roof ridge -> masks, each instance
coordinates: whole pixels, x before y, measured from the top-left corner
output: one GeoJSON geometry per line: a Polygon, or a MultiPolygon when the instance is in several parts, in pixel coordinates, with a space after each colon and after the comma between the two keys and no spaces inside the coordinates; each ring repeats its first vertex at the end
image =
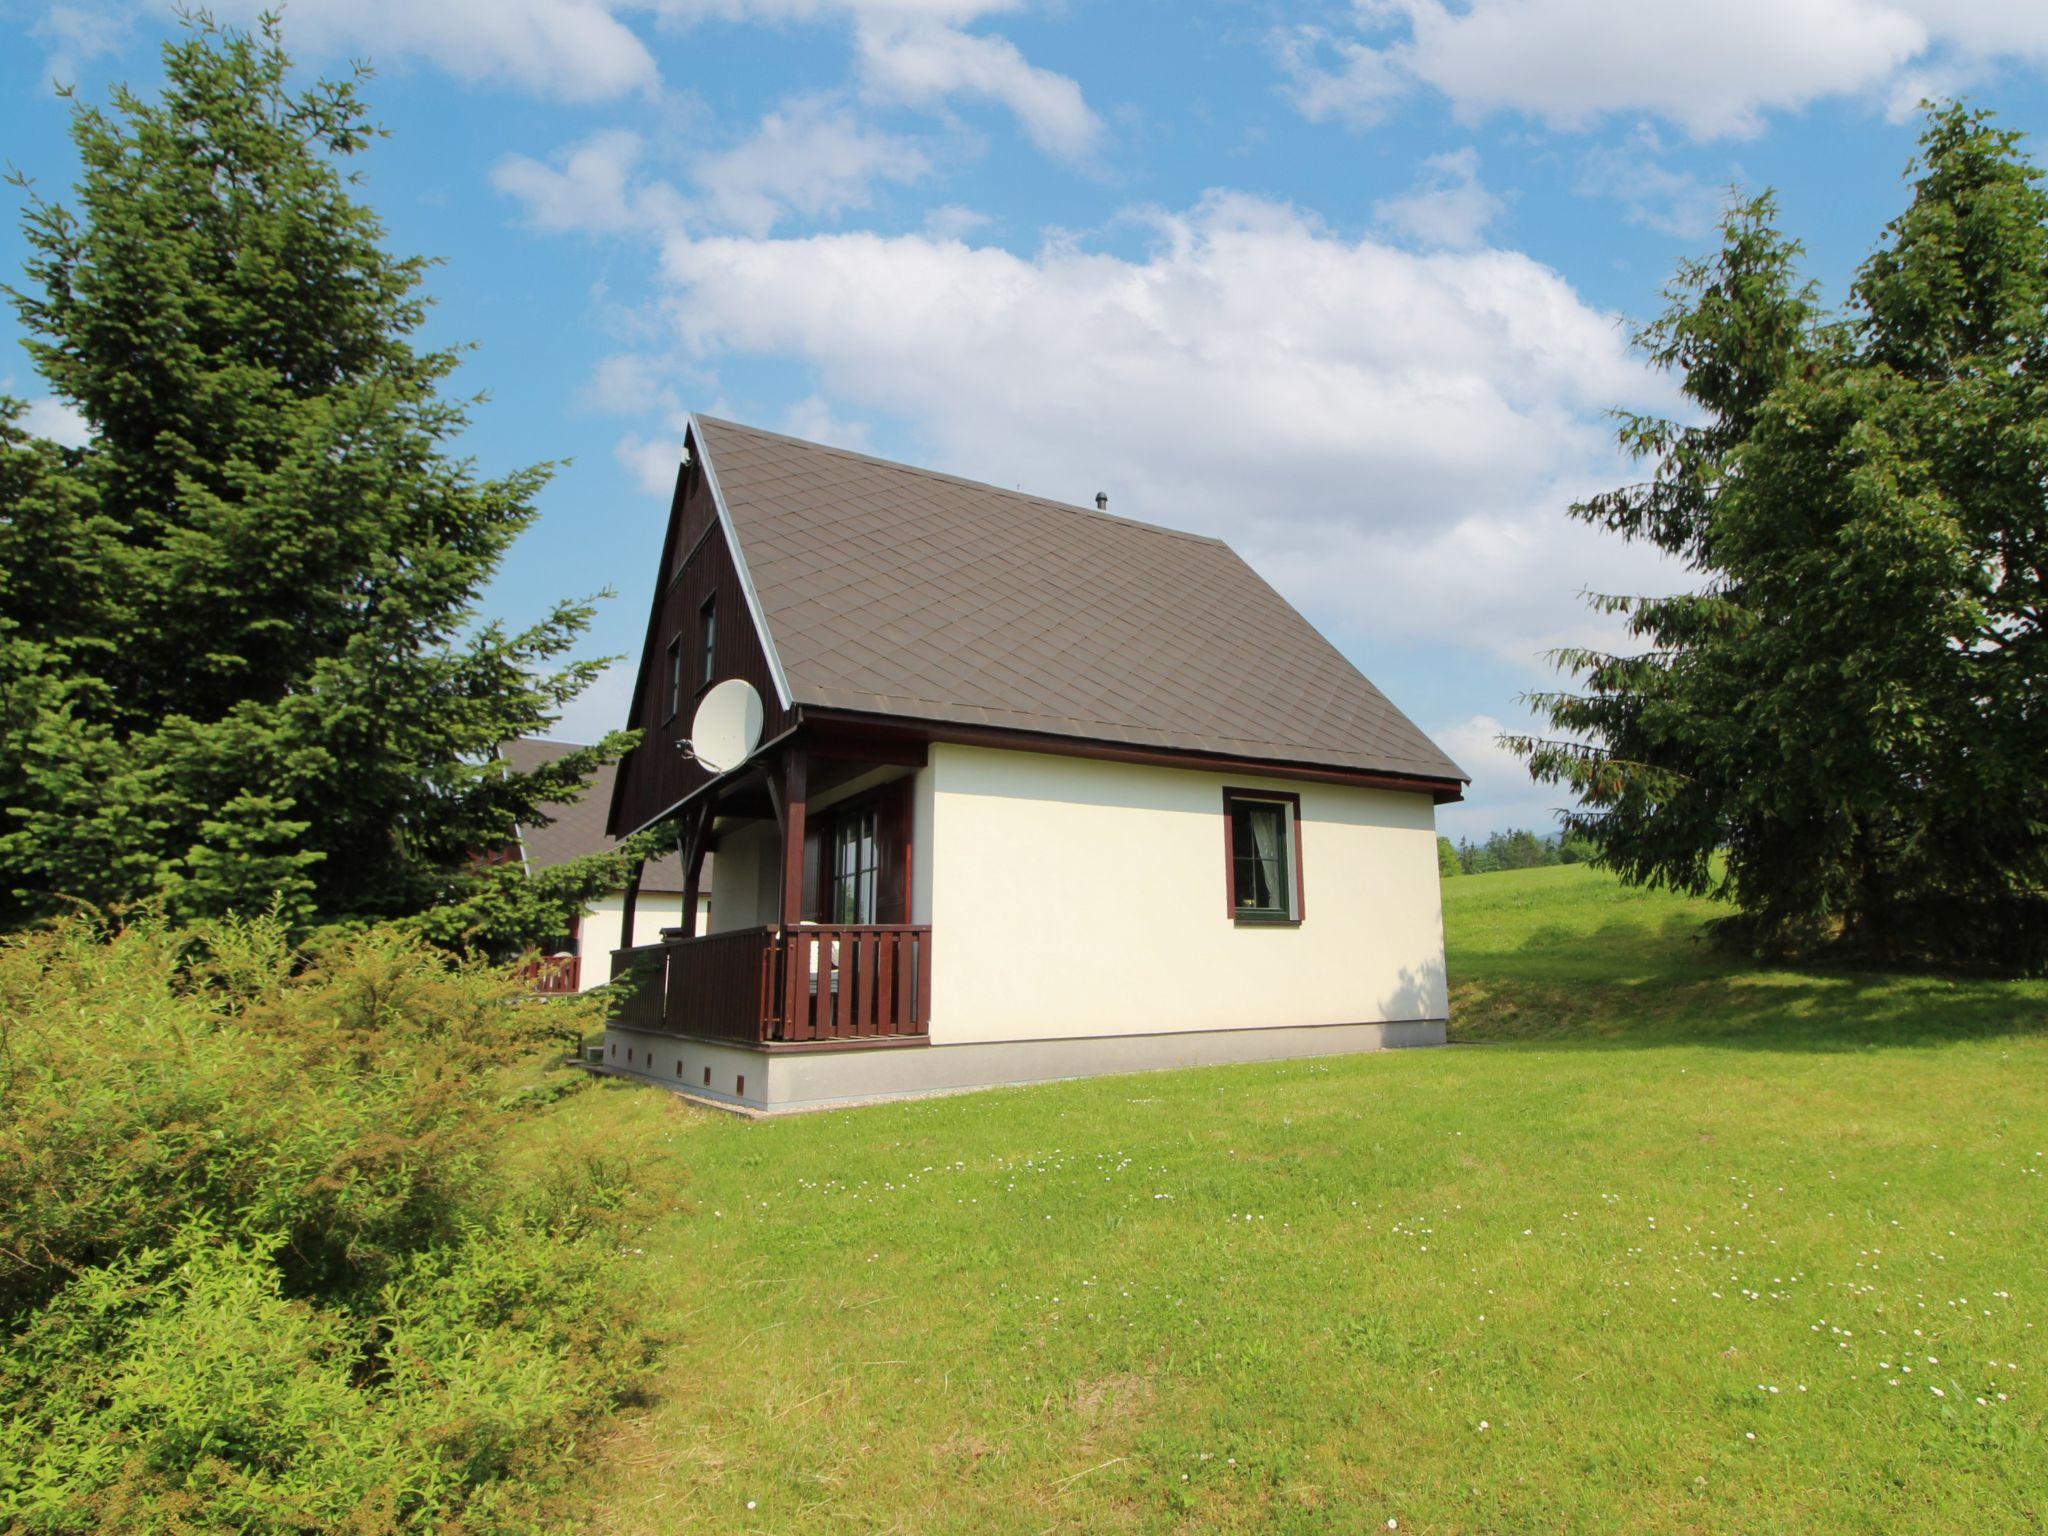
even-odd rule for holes
{"type": "Polygon", "coordinates": [[[727,428],[801,445],[813,450],[1024,501],[1053,510],[1230,550],[1229,542],[1214,536],[1204,535],[998,485],[824,443],[699,412],[695,418],[706,425],[727,428]]]}

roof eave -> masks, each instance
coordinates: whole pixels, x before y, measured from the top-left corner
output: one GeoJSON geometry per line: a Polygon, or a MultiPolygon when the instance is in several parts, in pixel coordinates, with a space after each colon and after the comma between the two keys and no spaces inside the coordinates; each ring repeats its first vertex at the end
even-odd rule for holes
{"type": "Polygon", "coordinates": [[[1053,732],[1039,732],[901,715],[805,706],[801,715],[806,728],[854,727],[883,733],[914,735],[928,741],[1195,770],[1226,772],[1426,794],[1439,804],[1461,801],[1470,777],[1409,772],[1234,753],[1163,747],[1053,732]]]}

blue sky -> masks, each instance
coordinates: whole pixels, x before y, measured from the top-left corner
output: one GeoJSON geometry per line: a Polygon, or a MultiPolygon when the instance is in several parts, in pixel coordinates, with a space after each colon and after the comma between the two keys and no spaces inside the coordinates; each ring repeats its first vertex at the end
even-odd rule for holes
{"type": "MultiPolygon", "coordinates": [[[[308,70],[374,60],[373,102],[392,136],[366,157],[366,187],[399,249],[438,255],[432,340],[476,342],[463,382],[490,395],[466,446],[485,469],[567,460],[489,599],[495,614],[529,619],[555,597],[610,589],[590,649],[627,657],[563,724],[588,736],[622,718],[685,411],[703,410],[1075,501],[1107,491],[1114,511],[1225,536],[1476,776],[1471,798],[1441,817],[1453,836],[1548,822],[1552,804],[1491,741],[1526,720],[1517,696],[1550,680],[1545,648],[1606,636],[1576,594],[1667,587],[1683,576],[1565,519],[1572,497],[1622,478],[1603,411],[1672,403],[1626,346],[1680,258],[1707,250],[1725,189],[1773,187],[1831,298],[1901,205],[1918,97],[1959,91],[2033,132],[2048,105],[2048,4],[1958,0],[1364,0],[1354,5],[970,0],[292,0],[287,38],[308,70]]],[[[0,127],[8,162],[60,193],[73,167],[53,77],[98,100],[115,80],[148,88],[170,9],[118,0],[0,1],[0,127]]],[[[72,430],[30,372],[8,315],[0,379],[53,432],[72,430]]],[[[0,258],[18,272],[22,247],[10,221],[0,258]]]]}

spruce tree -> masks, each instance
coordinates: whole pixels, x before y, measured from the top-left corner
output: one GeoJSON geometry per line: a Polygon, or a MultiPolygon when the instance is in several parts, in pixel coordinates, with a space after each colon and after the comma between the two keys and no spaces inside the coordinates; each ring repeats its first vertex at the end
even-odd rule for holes
{"type": "Polygon", "coordinates": [[[1574,516],[1665,549],[1697,573],[1693,590],[1666,598],[1598,598],[1643,645],[1627,655],[1575,650],[1560,655],[1580,687],[1533,698],[1560,737],[1512,739],[1539,780],[1568,785],[1579,797],[1566,829],[1595,836],[1605,860],[1630,880],[1727,895],[1739,910],[1722,931],[1753,947],[1778,951],[1836,938],[1876,958],[2042,964],[2048,956],[2048,676],[2042,580],[2048,565],[2048,199],[2014,135],[1975,110],[1930,108],[1909,206],[1859,273],[1847,317],[1821,315],[1767,196],[1731,210],[1718,256],[1682,269],[1667,312],[1638,338],[1653,361],[1678,373],[1697,420],[1623,419],[1622,444],[1654,467],[1651,479],[1575,506],[1574,516]]]}
{"type": "Polygon", "coordinates": [[[483,876],[470,863],[624,747],[624,735],[520,777],[494,758],[498,742],[544,729],[603,663],[563,660],[591,617],[588,603],[565,602],[523,631],[478,621],[478,599],[512,541],[531,523],[550,465],[485,478],[455,450],[473,402],[446,394],[458,352],[417,346],[427,261],[394,255],[347,166],[376,137],[355,77],[296,87],[274,17],[252,35],[196,20],[164,49],[166,83],[154,99],[117,89],[107,109],[74,105],[71,131],[83,167],[70,204],[43,199],[25,182],[26,283],[10,290],[38,373],[89,422],[90,442],[73,451],[27,437],[16,404],[0,402],[0,727],[0,922],[19,923],[80,899],[111,905],[154,897],[185,916],[278,903],[295,922],[409,914],[472,895],[483,876]]]}

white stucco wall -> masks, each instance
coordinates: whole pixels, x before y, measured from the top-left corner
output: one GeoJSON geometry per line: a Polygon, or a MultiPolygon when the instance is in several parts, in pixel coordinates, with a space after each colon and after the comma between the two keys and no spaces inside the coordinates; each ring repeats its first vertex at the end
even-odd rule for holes
{"type": "MultiPolygon", "coordinates": [[[[609,980],[612,950],[622,947],[623,891],[599,898],[585,913],[580,925],[580,990],[588,990],[609,980]]],[[[681,925],[681,894],[642,892],[638,898],[635,921],[636,937],[640,943],[655,942],[662,927],[681,925]]]]}
{"type": "Polygon", "coordinates": [[[933,925],[932,1043],[1150,1032],[1441,1019],[1447,1011],[1433,806],[1428,796],[936,744],[917,799],[919,855],[915,907],[933,925]],[[1283,789],[1300,795],[1306,919],[1297,927],[1235,925],[1226,912],[1223,787],[1283,789]]]}
{"type": "Polygon", "coordinates": [[[715,933],[772,923],[779,918],[779,869],[780,843],[777,825],[769,820],[737,827],[720,836],[713,862],[709,932],[715,933]]]}

